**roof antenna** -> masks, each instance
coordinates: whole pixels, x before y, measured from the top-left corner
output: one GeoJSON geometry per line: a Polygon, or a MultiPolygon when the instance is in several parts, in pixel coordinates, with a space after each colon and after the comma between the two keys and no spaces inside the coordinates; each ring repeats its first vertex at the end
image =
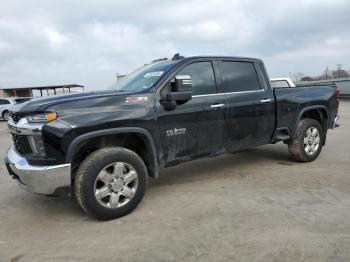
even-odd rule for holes
{"type": "Polygon", "coordinates": [[[186,57],[182,56],[178,53],[176,53],[172,58],[172,60],[177,60],[185,58],[186,57]]]}

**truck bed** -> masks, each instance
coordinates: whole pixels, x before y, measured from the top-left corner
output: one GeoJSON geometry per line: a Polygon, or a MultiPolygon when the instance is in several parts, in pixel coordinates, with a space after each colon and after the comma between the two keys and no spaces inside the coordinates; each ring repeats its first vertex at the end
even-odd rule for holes
{"type": "Polygon", "coordinates": [[[289,134],[291,138],[295,136],[297,124],[303,112],[314,107],[316,107],[324,110],[328,119],[328,128],[329,128],[337,112],[336,86],[327,86],[321,85],[323,86],[301,86],[289,88],[277,88],[273,89],[276,103],[276,130],[286,130],[289,134]]]}

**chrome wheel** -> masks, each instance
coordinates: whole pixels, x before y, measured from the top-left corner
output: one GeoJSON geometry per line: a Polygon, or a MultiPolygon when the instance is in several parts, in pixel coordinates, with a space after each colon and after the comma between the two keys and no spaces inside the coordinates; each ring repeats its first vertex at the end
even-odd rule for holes
{"type": "Polygon", "coordinates": [[[307,129],[307,130],[304,137],[304,144],[303,142],[305,152],[309,155],[314,155],[317,151],[320,145],[320,135],[318,129],[315,127],[311,127],[307,129]]]}
{"type": "Polygon", "coordinates": [[[123,206],[129,202],[134,196],[137,190],[138,184],[138,178],[136,170],[128,163],[120,162],[115,162],[103,168],[96,178],[95,182],[94,189],[95,196],[98,202],[105,207],[114,209],[123,206]]]}

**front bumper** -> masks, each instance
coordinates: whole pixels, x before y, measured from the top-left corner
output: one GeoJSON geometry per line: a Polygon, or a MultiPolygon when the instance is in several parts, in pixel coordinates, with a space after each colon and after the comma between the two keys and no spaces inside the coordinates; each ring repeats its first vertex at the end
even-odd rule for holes
{"type": "Polygon", "coordinates": [[[65,194],[70,192],[71,182],[71,175],[70,164],[67,164],[48,166],[30,165],[23,156],[20,155],[12,145],[8,151],[5,159],[5,163],[8,169],[9,174],[18,181],[18,182],[25,190],[33,193],[49,195],[65,194]]]}

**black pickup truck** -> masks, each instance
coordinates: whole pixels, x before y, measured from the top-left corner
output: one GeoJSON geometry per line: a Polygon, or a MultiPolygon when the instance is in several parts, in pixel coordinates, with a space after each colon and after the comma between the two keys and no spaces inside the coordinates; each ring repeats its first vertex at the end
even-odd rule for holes
{"type": "Polygon", "coordinates": [[[171,59],[160,59],[142,67],[127,76],[110,90],[36,99],[19,105],[11,112],[8,124],[14,143],[8,151],[5,161],[10,175],[27,190],[34,193],[50,195],[73,194],[82,208],[89,214],[101,220],[113,219],[130,213],[140,202],[145,192],[148,176],[158,178],[160,168],[175,165],[185,161],[214,156],[281,141],[288,145],[291,157],[297,161],[308,162],[316,159],[325,143],[328,129],[337,126],[338,114],[338,92],[334,87],[296,88],[272,89],[263,63],[260,59],[231,57],[183,57],[176,55],[171,59]]]}

